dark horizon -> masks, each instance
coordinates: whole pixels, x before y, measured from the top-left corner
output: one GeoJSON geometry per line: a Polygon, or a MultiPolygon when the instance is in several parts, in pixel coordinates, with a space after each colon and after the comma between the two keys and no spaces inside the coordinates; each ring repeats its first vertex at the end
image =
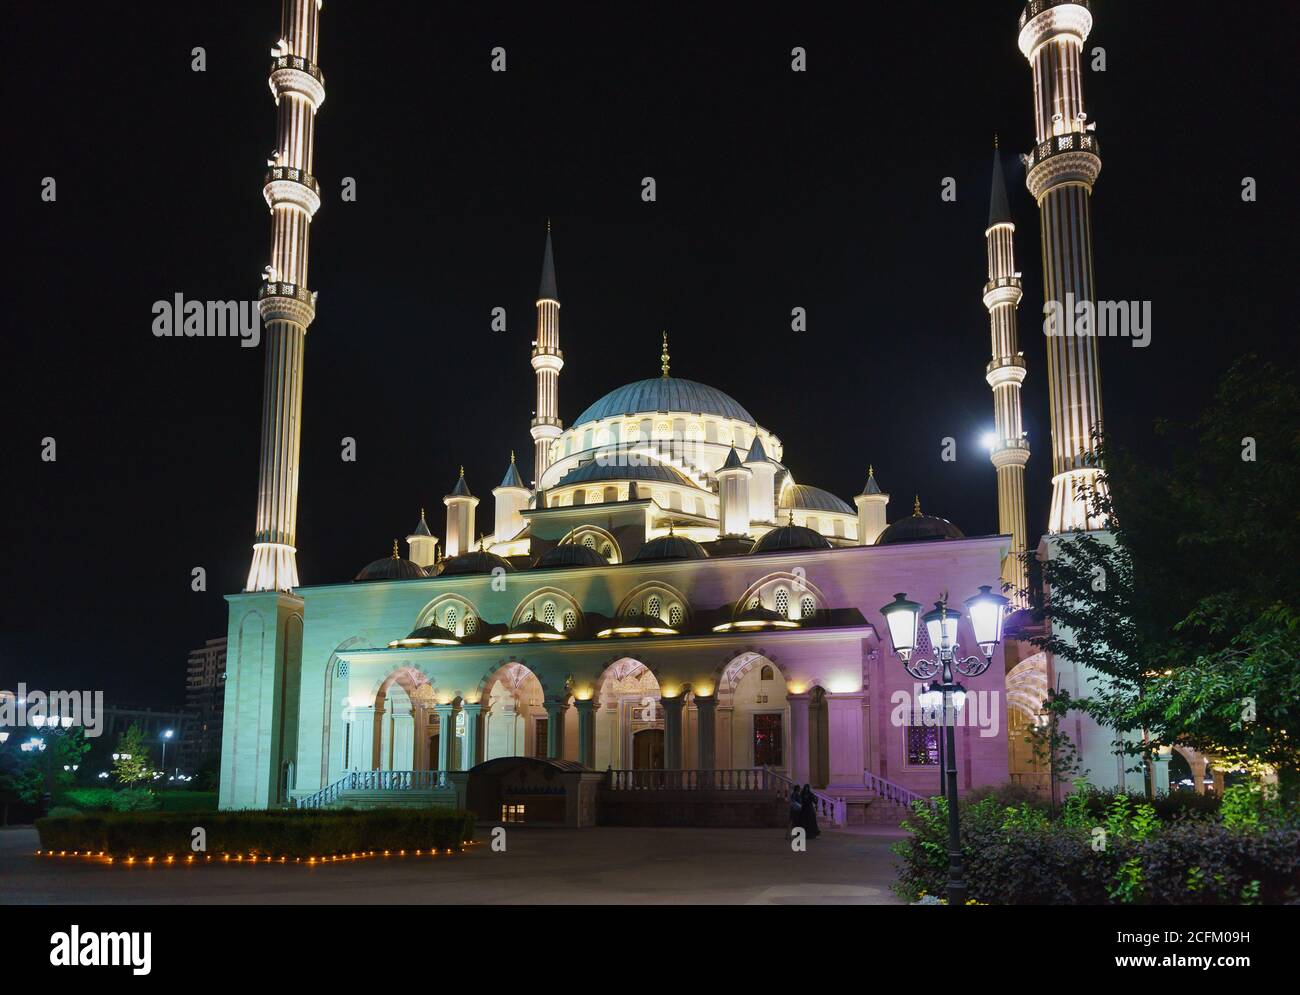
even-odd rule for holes
{"type": "MultiPolygon", "coordinates": [[[[462,463],[483,517],[514,449],[530,478],[533,381],[528,359],[547,216],[552,219],[561,313],[560,411],[565,423],[612,388],[659,373],[660,330],[669,331],[673,373],[726,390],[783,440],[793,475],[852,502],[873,463],[894,520],[910,514],[913,497],[972,536],[997,532],[995,473],[978,440],[992,425],[988,317],[981,303],[993,136],[1000,136],[1025,292],[1018,323],[1029,372],[1022,397],[1032,455],[1025,478],[1031,543],[1046,524],[1051,479],[1038,219],[1017,155],[1033,146],[1030,70],[1016,45],[1018,1],[980,4],[873,5],[868,34],[811,9],[746,23],[723,11],[623,14],[603,6],[523,7],[326,5],[320,59],[329,93],[317,121],[316,166],[325,201],[312,226],[310,288],[319,292],[318,315],[307,336],[298,535],[302,584],[344,582],[413,528],[423,505],[434,534],[445,535],[442,501],[462,463]],[[788,331],[793,306],[808,309],[808,331],[788,331]],[[790,72],[792,46],[807,48],[808,72],[790,72]],[[357,439],[358,462],[339,460],[341,437],[357,439]],[[490,49],[506,48],[508,72],[489,71],[490,49]],[[657,179],[658,203],[639,200],[645,175],[657,179]],[[507,331],[488,329],[495,306],[507,308],[507,331]],[[356,178],[356,203],[339,199],[342,178],[356,178]],[[940,200],[943,178],[956,179],[957,202],[940,200]],[[946,436],[957,439],[956,463],[939,457],[946,436]]],[[[266,77],[280,4],[258,0],[235,17],[211,4],[144,2],[122,8],[11,7],[4,11],[4,90],[13,150],[3,166],[13,202],[11,373],[8,605],[0,635],[0,687],[103,688],[109,699],[169,706],[182,701],[186,653],[226,631],[225,595],[243,587],[253,540],[264,354],[230,339],[157,339],[150,333],[155,299],[250,300],[269,254],[270,226],[260,182],[276,128],[266,77]],[[193,567],[207,568],[207,593],[190,591],[193,567]],[[57,439],[58,462],[40,461],[43,437],[57,439]],[[40,201],[44,176],[57,179],[57,202],[40,201]],[[193,46],[206,48],[207,72],[190,70],[193,46]]],[[[1275,7],[1270,30],[1215,3],[1168,8],[1095,0],[1091,49],[1105,47],[1108,67],[1085,80],[1104,163],[1092,205],[1099,297],[1153,302],[1151,346],[1100,340],[1105,426],[1120,442],[1157,457],[1152,422],[1199,413],[1222,370],[1247,350],[1292,367],[1296,196],[1280,166],[1289,158],[1296,10],[1275,7]],[[1242,202],[1245,176],[1258,181],[1258,203],[1242,202]]]]}

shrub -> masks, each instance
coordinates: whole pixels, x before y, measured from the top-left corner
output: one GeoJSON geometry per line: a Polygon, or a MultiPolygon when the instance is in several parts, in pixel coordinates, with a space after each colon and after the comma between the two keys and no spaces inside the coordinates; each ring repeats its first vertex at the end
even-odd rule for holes
{"type": "Polygon", "coordinates": [[[82,811],[107,811],[111,809],[112,797],[116,793],[112,788],[90,787],[69,788],[62,794],[61,801],[82,811]]]}
{"type": "MultiPolygon", "coordinates": [[[[999,809],[993,798],[962,807],[961,835],[969,898],[988,904],[1144,904],[1167,905],[1278,904],[1300,902],[1300,828],[1279,826],[1246,830],[1198,818],[1161,823],[1150,805],[1121,795],[1105,797],[1101,816],[1046,823],[1020,809],[999,809]],[[1094,832],[1099,827],[1105,830],[1104,838],[1094,832]]],[[[905,898],[945,893],[947,874],[947,809],[941,804],[931,811],[921,804],[903,824],[913,835],[893,848],[902,861],[896,891],[905,898]]],[[[1073,805],[1081,811],[1082,795],[1073,805]]]]}
{"type": "Polygon", "coordinates": [[[49,817],[56,818],[80,815],[80,810],[75,807],[64,805],[52,806],[47,814],[49,817]]]}
{"type": "Polygon", "coordinates": [[[174,790],[161,791],[157,796],[161,811],[170,812],[185,812],[216,811],[218,807],[218,794],[215,790],[210,792],[200,791],[174,790]]]}
{"type": "Polygon", "coordinates": [[[121,790],[114,792],[110,800],[110,809],[114,812],[140,812],[156,810],[159,806],[158,800],[148,789],[132,788],[126,788],[121,790]]]}
{"type": "Polygon", "coordinates": [[[103,852],[116,856],[157,857],[190,855],[193,829],[200,827],[206,831],[207,852],[270,856],[305,857],[374,850],[458,849],[474,830],[474,815],[460,810],[434,808],[426,809],[227,811],[206,813],[131,812],[48,817],[35,822],[44,849],[103,852]]]}

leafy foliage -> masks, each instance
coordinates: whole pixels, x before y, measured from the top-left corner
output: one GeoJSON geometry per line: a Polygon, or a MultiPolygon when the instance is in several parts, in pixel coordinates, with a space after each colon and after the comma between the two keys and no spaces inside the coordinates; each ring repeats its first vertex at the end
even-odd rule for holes
{"type": "Polygon", "coordinates": [[[129,787],[143,783],[150,778],[149,758],[143,735],[138,725],[133,723],[122,735],[118,744],[117,757],[113,762],[112,772],[119,782],[129,787]]]}

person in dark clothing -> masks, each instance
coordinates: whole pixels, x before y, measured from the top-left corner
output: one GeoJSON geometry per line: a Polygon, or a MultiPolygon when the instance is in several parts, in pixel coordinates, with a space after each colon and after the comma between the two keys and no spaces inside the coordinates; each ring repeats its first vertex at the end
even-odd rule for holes
{"type": "Polygon", "coordinates": [[[799,788],[795,785],[791,785],[789,796],[789,829],[791,832],[796,828],[802,826],[802,811],[801,796],[799,788]]]}
{"type": "Polygon", "coordinates": [[[805,828],[807,839],[816,838],[820,833],[816,813],[816,801],[809,784],[805,784],[800,795],[801,820],[800,824],[805,828]]]}

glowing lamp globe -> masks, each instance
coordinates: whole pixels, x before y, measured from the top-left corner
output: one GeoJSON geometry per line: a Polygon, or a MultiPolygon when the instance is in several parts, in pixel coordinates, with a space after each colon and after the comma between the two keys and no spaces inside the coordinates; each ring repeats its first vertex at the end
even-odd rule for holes
{"type": "Polygon", "coordinates": [[[986,657],[991,657],[996,646],[1001,640],[1006,607],[1010,600],[1000,595],[992,593],[990,585],[982,585],[978,594],[964,602],[977,640],[986,657]]]}
{"type": "Polygon", "coordinates": [[[931,644],[936,652],[956,645],[958,624],[960,619],[960,613],[946,606],[941,602],[937,602],[934,610],[925,614],[923,618],[931,644]]]}
{"type": "Polygon", "coordinates": [[[880,609],[886,620],[895,652],[902,660],[907,660],[916,645],[917,627],[920,605],[907,599],[904,593],[896,593],[894,601],[880,609]]]}

